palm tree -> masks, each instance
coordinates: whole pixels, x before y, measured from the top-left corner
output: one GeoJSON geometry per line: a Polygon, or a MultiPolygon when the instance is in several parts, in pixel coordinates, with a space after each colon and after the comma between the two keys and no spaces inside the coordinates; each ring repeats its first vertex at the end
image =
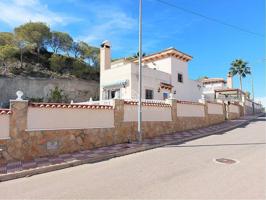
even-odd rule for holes
{"type": "MultiPolygon", "coordinates": [[[[132,56],[134,57],[132,58],[138,58],[139,56],[139,52],[138,52],[132,56]]],[[[144,51],[142,54],[142,57],[145,57],[146,55],[146,53],[144,51]]]]}
{"type": "Polygon", "coordinates": [[[248,74],[252,74],[251,73],[250,67],[247,66],[248,64],[249,63],[241,59],[238,59],[234,60],[231,64],[231,68],[230,66],[229,72],[232,76],[239,75],[240,86],[241,92],[242,90],[242,78],[245,78],[248,74]]]}

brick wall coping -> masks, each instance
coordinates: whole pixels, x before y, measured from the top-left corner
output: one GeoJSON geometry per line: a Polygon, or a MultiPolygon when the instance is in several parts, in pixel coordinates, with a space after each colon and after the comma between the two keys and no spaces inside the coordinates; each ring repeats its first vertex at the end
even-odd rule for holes
{"type": "Polygon", "coordinates": [[[71,108],[76,109],[74,108],[79,109],[113,109],[113,106],[107,105],[83,105],[79,104],[75,105],[76,104],[57,103],[31,103],[28,105],[32,107],[47,108],[71,108]]]}
{"type": "Polygon", "coordinates": [[[207,103],[214,104],[223,105],[223,103],[214,102],[210,101],[206,101],[207,103]]]}
{"type": "MultiPolygon", "coordinates": [[[[145,106],[150,106],[165,107],[171,107],[171,105],[169,104],[163,103],[159,103],[153,102],[155,103],[149,102],[142,102],[142,105],[145,106]]],[[[124,104],[129,105],[138,105],[138,101],[130,101],[126,100],[125,99],[124,104]]]]}
{"type": "Polygon", "coordinates": [[[235,105],[239,105],[239,103],[237,102],[230,102],[230,104],[235,105]]]}
{"type": "Polygon", "coordinates": [[[8,115],[12,113],[10,109],[0,109],[0,115],[7,114],[8,115]]]}
{"type": "Polygon", "coordinates": [[[177,100],[177,103],[181,104],[185,104],[198,105],[204,105],[204,104],[197,102],[187,101],[183,101],[177,100]]]}

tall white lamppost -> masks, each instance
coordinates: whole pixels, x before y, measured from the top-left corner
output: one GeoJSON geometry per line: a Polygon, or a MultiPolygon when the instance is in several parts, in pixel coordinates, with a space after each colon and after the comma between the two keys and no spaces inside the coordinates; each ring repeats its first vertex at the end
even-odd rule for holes
{"type": "Polygon", "coordinates": [[[142,0],[139,0],[139,81],[138,85],[139,87],[139,91],[138,108],[138,140],[141,144],[142,140],[142,0]]]}
{"type": "Polygon", "coordinates": [[[254,102],[254,86],[253,75],[251,71],[251,77],[252,91],[252,104],[253,114],[255,114],[255,108],[254,105],[255,107],[254,102]]]}

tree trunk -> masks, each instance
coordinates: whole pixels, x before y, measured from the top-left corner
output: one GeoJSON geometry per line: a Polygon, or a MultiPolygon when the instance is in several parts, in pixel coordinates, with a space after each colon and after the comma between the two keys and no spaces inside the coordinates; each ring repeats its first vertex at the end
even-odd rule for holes
{"type": "Polygon", "coordinates": [[[241,75],[239,75],[240,85],[240,91],[241,89],[240,93],[241,103],[243,101],[242,98],[242,94],[243,96],[242,91],[242,79],[241,75]]]}
{"type": "Polygon", "coordinates": [[[41,48],[37,47],[37,62],[39,65],[39,59],[40,49],[41,48]]]}
{"type": "Polygon", "coordinates": [[[3,63],[4,70],[3,74],[6,75],[7,71],[7,63],[6,65],[4,60],[3,63]]]}
{"type": "Polygon", "coordinates": [[[23,64],[23,54],[22,56],[23,52],[22,48],[20,48],[20,59],[21,69],[23,66],[22,67],[23,64]]]}
{"type": "Polygon", "coordinates": [[[240,89],[242,92],[242,78],[240,74],[240,89]]]}

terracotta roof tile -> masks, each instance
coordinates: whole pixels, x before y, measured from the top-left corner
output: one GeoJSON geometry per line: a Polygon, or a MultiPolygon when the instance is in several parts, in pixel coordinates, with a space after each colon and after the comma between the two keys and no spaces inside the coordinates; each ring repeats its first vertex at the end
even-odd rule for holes
{"type": "Polygon", "coordinates": [[[10,109],[0,109],[0,115],[7,114],[8,115],[12,114],[12,113],[10,109]]]}
{"type": "MultiPolygon", "coordinates": [[[[145,63],[145,62],[149,62],[161,59],[162,58],[168,57],[172,56],[177,58],[178,59],[183,61],[186,62],[190,61],[192,58],[193,57],[189,55],[178,50],[174,48],[169,48],[162,51],[151,54],[143,57],[142,61],[145,63]]],[[[131,61],[138,63],[138,59],[137,58],[131,61]]]]}
{"type": "Polygon", "coordinates": [[[64,109],[67,108],[71,108],[76,109],[74,108],[81,109],[113,109],[113,106],[105,105],[96,105],[98,106],[92,105],[77,105],[73,104],[59,103],[30,103],[29,105],[33,107],[46,108],[60,108],[64,109]]]}
{"type": "MultiPolygon", "coordinates": [[[[166,103],[161,103],[153,102],[155,103],[151,102],[142,102],[142,105],[145,106],[150,106],[165,107],[171,107],[171,105],[166,103]]],[[[124,104],[131,105],[138,105],[138,101],[131,100],[129,101],[130,100],[126,100],[125,99],[124,104]]]]}

